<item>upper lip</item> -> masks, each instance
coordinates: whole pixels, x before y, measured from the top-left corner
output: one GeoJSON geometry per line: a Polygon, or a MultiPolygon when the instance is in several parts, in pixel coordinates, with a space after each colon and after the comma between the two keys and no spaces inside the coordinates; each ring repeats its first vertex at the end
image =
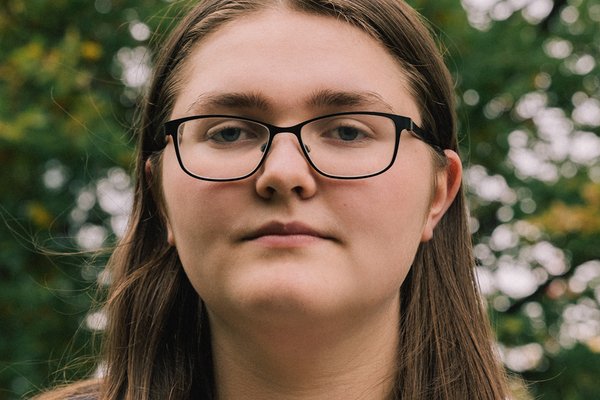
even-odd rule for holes
{"type": "Polygon", "coordinates": [[[290,235],[307,235],[322,238],[331,239],[331,237],[303,223],[294,221],[285,223],[277,221],[272,221],[261,226],[257,229],[251,231],[242,238],[245,240],[252,240],[263,236],[272,235],[279,235],[283,236],[290,235]]]}

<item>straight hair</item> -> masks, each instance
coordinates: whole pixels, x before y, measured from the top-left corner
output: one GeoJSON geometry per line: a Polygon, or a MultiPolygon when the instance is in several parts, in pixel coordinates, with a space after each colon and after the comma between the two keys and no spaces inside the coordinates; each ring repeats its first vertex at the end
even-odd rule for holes
{"type": "MultiPolygon", "coordinates": [[[[135,197],[128,230],[107,264],[112,280],[105,307],[109,322],[103,338],[102,362],[106,365],[105,375],[100,379],[70,388],[71,393],[94,394],[95,398],[107,400],[192,399],[215,399],[210,329],[203,303],[185,275],[175,249],[168,245],[165,214],[160,182],[160,168],[153,168],[150,177],[145,171],[146,162],[158,167],[165,143],[161,133],[182,83],[179,79],[184,65],[190,54],[208,34],[239,18],[272,7],[282,7],[297,12],[334,18],[359,28],[381,43],[398,62],[407,76],[412,96],[417,103],[423,123],[422,127],[433,134],[442,148],[458,151],[453,82],[431,32],[421,17],[402,0],[206,0],[192,6],[161,47],[149,91],[143,105],[138,133],[135,197]]],[[[501,400],[509,398],[507,377],[496,353],[493,335],[477,286],[464,194],[462,189],[436,228],[433,239],[420,245],[410,271],[400,289],[400,318],[396,381],[391,395],[393,399],[448,400],[464,399],[501,400]]],[[[64,396],[64,391],[54,391],[48,398],[64,396]]],[[[439,166],[443,165],[443,158],[433,156],[439,166]]]]}

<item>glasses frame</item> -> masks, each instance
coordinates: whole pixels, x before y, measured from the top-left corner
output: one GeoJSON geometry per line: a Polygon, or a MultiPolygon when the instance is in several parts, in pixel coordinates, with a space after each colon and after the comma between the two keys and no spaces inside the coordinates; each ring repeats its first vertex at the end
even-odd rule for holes
{"type": "Polygon", "coordinates": [[[258,171],[263,164],[268,154],[275,136],[280,133],[291,133],[295,135],[305,158],[311,167],[321,175],[329,178],[349,180],[354,179],[363,179],[379,175],[391,168],[397,156],[401,133],[406,130],[418,139],[429,145],[437,152],[443,154],[443,149],[436,143],[436,139],[432,134],[416,125],[412,119],[405,116],[381,112],[361,111],[354,112],[350,111],[324,115],[307,120],[292,126],[282,127],[266,123],[255,119],[223,114],[198,115],[190,116],[169,121],[164,124],[165,141],[168,136],[172,137],[179,165],[185,173],[197,179],[216,182],[225,182],[241,180],[249,177],[258,171]],[[392,120],[395,126],[395,141],[393,155],[388,165],[380,171],[366,175],[352,176],[341,176],[329,174],[322,171],[313,163],[302,140],[301,130],[304,126],[317,120],[344,115],[368,115],[386,117],[392,120]],[[263,151],[263,155],[255,168],[249,173],[239,177],[229,178],[208,178],[197,175],[187,169],[181,157],[177,136],[180,125],[188,121],[207,118],[232,118],[259,124],[268,129],[269,135],[267,143],[263,151]]]}

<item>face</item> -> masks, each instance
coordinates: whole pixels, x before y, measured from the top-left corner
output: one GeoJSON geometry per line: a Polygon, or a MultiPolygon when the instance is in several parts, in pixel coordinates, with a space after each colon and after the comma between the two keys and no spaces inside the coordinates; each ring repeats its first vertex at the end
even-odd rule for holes
{"type": "MultiPolygon", "coordinates": [[[[431,155],[426,145],[404,131],[396,161],[390,170],[372,178],[356,180],[337,180],[320,176],[305,160],[295,136],[287,133],[278,134],[261,169],[248,179],[231,182],[207,182],[190,177],[178,166],[173,143],[169,142],[164,152],[161,167],[170,243],[176,247],[187,276],[206,305],[211,317],[234,321],[288,321],[312,319],[337,320],[375,313],[397,313],[399,289],[410,267],[419,243],[426,239],[437,218],[432,210],[434,170],[431,155]]],[[[244,116],[280,126],[290,126],[319,115],[348,111],[380,111],[409,116],[419,125],[420,117],[403,70],[382,45],[361,30],[334,19],[281,9],[264,11],[237,19],[213,32],[198,45],[186,62],[171,119],[200,114],[222,114],[244,116]],[[353,94],[354,101],[339,101],[346,94],[353,94]]]]}

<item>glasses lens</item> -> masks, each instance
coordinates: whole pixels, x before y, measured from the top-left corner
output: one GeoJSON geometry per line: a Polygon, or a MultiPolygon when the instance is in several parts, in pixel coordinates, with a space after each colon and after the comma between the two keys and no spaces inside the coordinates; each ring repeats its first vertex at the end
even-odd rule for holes
{"type": "Polygon", "coordinates": [[[187,171],[201,178],[216,179],[233,179],[245,176],[252,172],[259,164],[263,155],[263,150],[268,141],[269,129],[260,124],[242,119],[209,117],[191,120],[181,124],[178,131],[178,141],[179,151],[182,163],[187,171]]]}
{"type": "Polygon", "coordinates": [[[396,143],[396,128],[393,120],[384,116],[361,114],[347,114],[319,119],[304,126],[301,132],[302,140],[310,159],[317,169],[326,174],[339,177],[360,177],[378,173],[387,168],[393,161],[396,143]]]}

